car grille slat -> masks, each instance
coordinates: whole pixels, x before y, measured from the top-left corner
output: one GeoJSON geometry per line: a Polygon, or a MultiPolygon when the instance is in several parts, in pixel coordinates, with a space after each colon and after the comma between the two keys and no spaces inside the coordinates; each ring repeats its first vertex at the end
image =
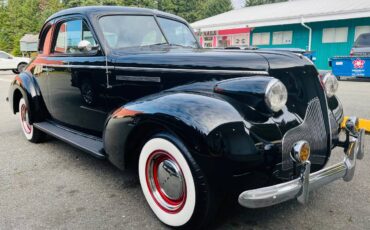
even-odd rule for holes
{"type": "Polygon", "coordinates": [[[316,164],[324,164],[326,159],[327,145],[327,138],[325,125],[323,115],[321,108],[320,102],[318,98],[313,98],[308,104],[305,117],[303,122],[298,126],[286,132],[283,138],[282,145],[282,170],[286,171],[292,169],[293,165],[293,161],[291,157],[291,150],[296,142],[302,140],[306,140],[310,144],[311,150],[311,155],[310,159],[311,163],[316,164]]]}

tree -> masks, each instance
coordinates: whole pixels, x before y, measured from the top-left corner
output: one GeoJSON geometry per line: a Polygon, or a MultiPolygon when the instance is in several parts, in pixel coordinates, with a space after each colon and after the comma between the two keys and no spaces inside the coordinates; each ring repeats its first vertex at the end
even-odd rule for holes
{"type": "Polygon", "coordinates": [[[207,0],[209,1],[205,1],[203,5],[203,13],[202,17],[205,18],[207,18],[216,15],[232,10],[233,8],[230,0],[207,0]]]}
{"type": "Polygon", "coordinates": [[[4,50],[12,53],[16,55],[20,55],[19,41],[22,36],[27,33],[32,33],[37,34],[42,26],[47,17],[48,17],[53,13],[63,8],[61,4],[60,5],[60,0],[9,0],[7,5],[0,9],[0,50],[4,50]]]}
{"type": "Polygon", "coordinates": [[[72,7],[92,5],[120,5],[151,8],[156,9],[175,14],[186,19],[189,23],[231,10],[232,9],[230,0],[61,0],[0,0],[0,49],[18,55],[20,54],[20,46],[19,41],[21,37],[28,33],[38,34],[46,19],[59,10],[72,7]]]}
{"type": "Polygon", "coordinates": [[[156,8],[163,11],[175,14],[185,19],[190,23],[199,20],[219,14],[228,11],[232,9],[232,5],[230,0],[157,0],[156,8]]]}
{"type": "Polygon", "coordinates": [[[279,2],[283,2],[288,0],[246,0],[246,4],[245,5],[246,7],[251,6],[259,5],[268,4],[279,2]]]}

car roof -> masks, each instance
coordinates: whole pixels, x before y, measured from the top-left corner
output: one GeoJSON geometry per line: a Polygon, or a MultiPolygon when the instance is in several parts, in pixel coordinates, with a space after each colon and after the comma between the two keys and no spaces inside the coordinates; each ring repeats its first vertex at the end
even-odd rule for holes
{"type": "Polygon", "coordinates": [[[173,18],[184,22],[187,23],[184,19],[175,15],[164,12],[158,10],[143,8],[132,7],[112,6],[85,6],[83,7],[78,7],[62,10],[56,13],[49,17],[46,21],[47,22],[56,18],[64,16],[77,14],[89,16],[93,14],[98,14],[102,15],[107,14],[105,15],[121,13],[138,14],[146,14],[163,16],[173,18]]]}

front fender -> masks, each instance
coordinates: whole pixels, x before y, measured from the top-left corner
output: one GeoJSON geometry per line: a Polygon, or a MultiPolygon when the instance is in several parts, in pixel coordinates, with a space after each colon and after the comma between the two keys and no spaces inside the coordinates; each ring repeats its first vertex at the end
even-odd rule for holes
{"type": "MultiPolygon", "coordinates": [[[[245,119],[240,114],[231,104],[222,99],[198,94],[178,92],[168,92],[147,97],[125,105],[114,112],[107,120],[103,137],[104,141],[104,147],[110,161],[119,168],[125,168],[126,155],[130,153],[126,150],[132,148],[126,147],[143,141],[151,136],[146,136],[151,130],[147,130],[134,138],[129,138],[133,133],[137,133],[137,130],[143,127],[159,126],[177,135],[186,145],[194,155],[194,158],[202,164],[203,160],[207,158],[220,159],[221,163],[227,163],[221,160],[225,158],[232,160],[240,160],[244,155],[249,160],[260,160],[261,157],[256,157],[258,154],[253,141],[249,136],[245,119]]],[[[204,162],[209,167],[209,161],[204,162]]]]}
{"type": "Polygon", "coordinates": [[[11,109],[14,114],[18,111],[18,104],[20,97],[19,92],[22,98],[23,97],[28,105],[30,110],[31,111],[29,115],[30,123],[41,121],[45,118],[46,114],[45,105],[42,98],[40,90],[35,79],[30,72],[26,71],[16,75],[10,86],[8,98],[11,109]]]}

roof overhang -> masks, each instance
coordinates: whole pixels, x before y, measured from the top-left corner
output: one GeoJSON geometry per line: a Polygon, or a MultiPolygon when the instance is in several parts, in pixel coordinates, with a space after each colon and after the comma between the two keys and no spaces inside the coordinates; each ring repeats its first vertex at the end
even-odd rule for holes
{"type": "MultiPolygon", "coordinates": [[[[334,6],[330,9],[327,1],[324,9],[316,4],[322,1],[318,0],[307,0],[305,1],[295,1],[265,5],[253,7],[247,7],[243,9],[230,11],[225,13],[201,20],[190,25],[196,30],[194,31],[214,31],[235,28],[243,28],[247,27],[252,28],[270,26],[296,24],[300,24],[302,20],[306,23],[310,23],[326,21],[330,21],[370,17],[369,13],[370,9],[370,1],[361,1],[362,3],[352,5],[344,0],[338,2],[339,7],[334,6]],[[272,14],[276,8],[277,14],[272,14]],[[292,9],[297,9],[296,11],[292,9]]],[[[330,0],[331,4],[338,3],[334,0],[330,0]]]]}
{"type": "Polygon", "coordinates": [[[202,23],[202,21],[196,22],[191,25],[195,31],[214,31],[227,29],[234,28],[243,28],[247,27],[251,28],[280,25],[299,24],[303,21],[306,23],[311,23],[325,21],[329,21],[350,19],[361,18],[365,18],[369,17],[369,9],[362,9],[364,10],[349,11],[337,12],[318,14],[310,14],[298,16],[284,17],[277,18],[265,20],[266,19],[254,20],[236,20],[226,23],[221,21],[212,23],[202,23]]]}

